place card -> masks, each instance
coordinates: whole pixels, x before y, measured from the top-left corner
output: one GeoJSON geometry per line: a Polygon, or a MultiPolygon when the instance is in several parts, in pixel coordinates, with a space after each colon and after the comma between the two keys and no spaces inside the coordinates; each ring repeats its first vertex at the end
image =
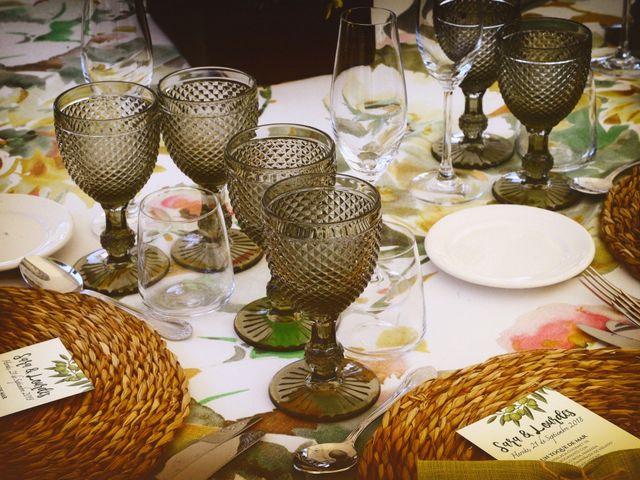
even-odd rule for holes
{"type": "Polygon", "coordinates": [[[543,387],[511,405],[507,406],[496,413],[456,431],[461,435],[498,460],[537,460],[559,462],[582,467],[592,460],[607,453],[620,450],[640,448],[640,440],[627,432],[551,388],[543,387]]]}
{"type": "Polygon", "coordinates": [[[91,390],[95,387],[79,368],[58,337],[43,342],[0,354],[0,417],[91,390]]]}

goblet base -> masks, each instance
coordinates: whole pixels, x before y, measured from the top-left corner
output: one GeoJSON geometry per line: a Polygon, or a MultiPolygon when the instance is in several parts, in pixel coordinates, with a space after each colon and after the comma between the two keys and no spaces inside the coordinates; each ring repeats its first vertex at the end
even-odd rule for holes
{"type": "MultiPolygon", "coordinates": [[[[132,254],[127,261],[115,263],[108,261],[109,255],[105,249],[99,249],[78,260],[74,266],[82,275],[85,288],[113,296],[120,296],[132,294],[138,292],[137,255],[132,254]]],[[[146,262],[148,266],[147,277],[151,284],[157,282],[167,274],[170,266],[169,258],[160,250],[154,247],[146,250],[146,262]]]]}
{"type": "MultiPolygon", "coordinates": [[[[187,269],[203,272],[222,270],[225,266],[226,256],[210,242],[203,242],[198,234],[192,234],[175,243],[171,250],[171,254],[176,263],[187,269]],[[219,259],[211,258],[219,255],[219,259]]],[[[247,237],[244,233],[238,230],[230,229],[229,231],[231,256],[235,273],[242,271],[256,264],[264,256],[261,248],[247,237]]]]}
{"type": "Polygon", "coordinates": [[[230,248],[234,271],[236,273],[246,270],[257,264],[263,256],[263,250],[244,233],[240,230],[232,228],[228,230],[230,244],[230,248]]]}
{"type": "Polygon", "coordinates": [[[528,182],[524,171],[508,173],[496,181],[492,188],[493,195],[499,202],[532,206],[552,210],[559,210],[568,207],[580,201],[580,195],[569,187],[569,179],[563,175],[549,172],[547,182],[538,184],[528,182]]]}
{"type": "Polygon", "coordinates": [[[239,337],[248,344],[266,351],[292,351],[301,350],[310,338],[311,321],[304,314],[289,310],[278,310],[274,309],[268,297],[263,297],[244,306],[235,317],[234,328],[239,337]]]}
{"type": "Polygon", "coordinates": [[[454,205],[469,202],[481,196],[484,189],[481,181],[469,174],[456,174],[452,179],[443,179],[436,170],[417,175],[411,182],[409,190],[414,197],[425,202],[440,205],[454,205]]]}
{"type": "Polygon", "coordinates": [[[300,360],[289,365],[277,372],[270,384],[269,391],[271,400],[278,408],[287,413],[300,418],[319,421],[337,421],[354,417],[367,410],[376,402],[380,392],[380,386],[375,374],[356,361],[348,359],[343,359],[340,364],[337,379],[324,382],[310,382],[311,372],[306,360],[300,360]]]}
{"type": "Polygon", "coordinates": [[[620,58],[614,55],[603,57],[592,59],[591,65],[594,71],[608,75],[618,77],[624,77],[635,78],[640,77],[640,58],[630,55],[624,58],[620,58]]]}
{"type": "MultiPolygon", "coordinates": [[[[452,137],[452,163],[455,168],[477,169],[485,169],[496,166],[505,162],[510,159],[514,151],[514,143],[503,137],[485,132],[482,136],[482,143],[463,143],[463,135],[459,134],[452,137]]],[[[439,161],[441,160],[443,147],[442,138],[432,144],[432,154],[439,161]]]]}

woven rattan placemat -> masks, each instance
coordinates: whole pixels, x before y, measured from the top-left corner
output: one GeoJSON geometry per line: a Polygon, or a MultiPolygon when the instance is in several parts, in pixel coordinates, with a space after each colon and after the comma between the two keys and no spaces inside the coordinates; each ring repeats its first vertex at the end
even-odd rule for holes
{"type": "Polygon", "coordinates": [[[176,359],[158,335],[141,321],[118,309],[88,296],[7,287],[0,289],[0,353],[56,337],[60,338],[81,369],[94,384],[95,390],[0,418],[0,479],[133,479],[142,477],[154,467],[166,443],[170,441],[188,413],[189,397],[186,378],[176,359]]]}
{"type": "Polygon", "coordinates": [[[380,425],[366,446],[358,468],[358,479],[408,480],[417,478],[416,459],[443,459],[456,460],[489,459],[488,455],[457,434],[456,430],[483,418],[512,403],[542,386],[548,386],[571,398],[634,435],[640,434],[640,350],[624,350],[608,348],[596,350],[541,350],[511,354],[495,357],[485,362],[427,382],[395,404],[385,415],[380,425]]]}
{"type": "Polygon", "coordinates": [[[608,193],[603,206],[601,217],[601,237],[614,257],[625,266],[634,277],[640,280],[640,167],[634,167],[628,176],[623,177],[608,193]]]}

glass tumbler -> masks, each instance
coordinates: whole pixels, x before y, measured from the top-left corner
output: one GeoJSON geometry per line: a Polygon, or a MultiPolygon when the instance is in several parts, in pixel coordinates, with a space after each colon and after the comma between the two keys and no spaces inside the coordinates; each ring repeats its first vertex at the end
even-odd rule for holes
{"type": "Polygon", "coordinates": [[[224,218],[218,198],[213,192],[195,187],[168,187],[149,194],[143,200],[140,207],[138,226],[138,249],[139,253],[138,272],[139,291],[145,304],[154,311],[162,315],[194,316],[220,309],[226,304],[234,290],[234,277],[226,228],[224,218]],[[149,249],[160,249],[172,262],[165,277],[158,281],[148,275],[149,270],[144,253],[149,249]],[[199,242],[201,255],[193,261],[197,263],[198,269],[184,267],[173,259],[172,251],[176,244],[199,242]]]}
{"type": "Polygon", "coordinates": [[[377,266],[378,279],[371,281],[359,298],[340,317],[337,329],[337,340],[349,354],[355,358],[380,360],[404,353],[415,348],[424,336],[426,329],[426,314],[421,267],[415,236],[406,226],[396,220],[384,219],[385,226],[382,230],[381,246],[377,266]]]}

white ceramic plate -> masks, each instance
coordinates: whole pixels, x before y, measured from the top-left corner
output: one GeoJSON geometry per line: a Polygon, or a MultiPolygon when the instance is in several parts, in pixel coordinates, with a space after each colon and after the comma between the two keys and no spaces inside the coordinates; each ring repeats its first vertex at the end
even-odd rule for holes
{"type": "Polygon", "coordinates": [[[425,246],[428,256],[439,269],[457,278],[480,285],[505,288],[529,288],[551,285],[573,277],[583,271],[591,262],[595,253],[595,247],[591,236],[584,227],[564,215],[539,208],[513,205],[488,205],[458,211],[443,218],[431,227],[425,239],[425,246]]]}
{"type": "Polygon", "coordinates": [[[15,268],[23,257],[27,255],[49,255],[63,246],[71,236],[73,228],[72,218],[66,208],[56,202],[36,196],[19,194],[0,194],[0,271],[15,268]]]}

